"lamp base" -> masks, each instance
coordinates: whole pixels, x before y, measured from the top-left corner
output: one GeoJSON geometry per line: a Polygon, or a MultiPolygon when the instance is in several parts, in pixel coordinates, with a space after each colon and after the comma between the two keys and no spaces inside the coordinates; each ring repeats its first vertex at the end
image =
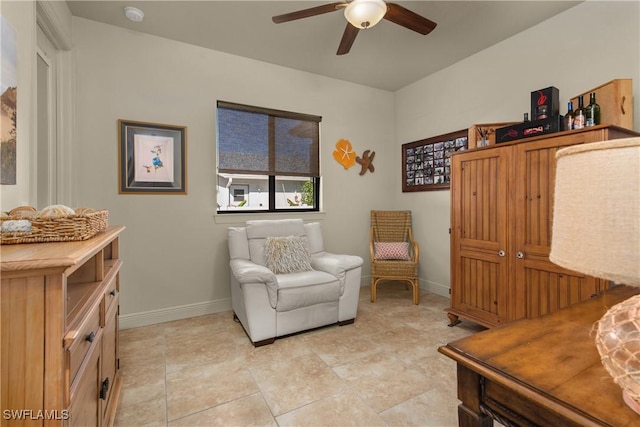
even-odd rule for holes
{"type": "Polygon", "coordinates": [[[622,389],[624,402],[636,413],[640,415],[640,358],[638,358],[640,338],[640,293],[626,300],[611,307],[597,323],[596,344],[603,365],[614,381],[622,389]]]}
{"type": "Polygon", "coordinates": [[[637,401],[632,397],[625,391],[623,391],[623,399],[624,401],[627,405],[629,407],[635,412],[640,415],[640,402],[637,401]]]}

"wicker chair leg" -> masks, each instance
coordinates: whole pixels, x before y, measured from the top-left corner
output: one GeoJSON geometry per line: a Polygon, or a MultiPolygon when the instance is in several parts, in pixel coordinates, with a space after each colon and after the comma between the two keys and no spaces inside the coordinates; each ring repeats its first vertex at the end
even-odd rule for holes
{"type": "Polygon", "coordinates": [[[420,304],[419,303],[419,284],[417,279],[415,279],[412,281],[413,291],[413,303],[416,305],[420,304]]]}
{"type": "Polygon", "coordinates": [[[377,291],[376,287],[377,285],[377,281],[375,277],[372,277],[371,282],[370,288],[371,292],[371,302],[374,303],[376,302],[377,294],[376,290],[377,291]]]}

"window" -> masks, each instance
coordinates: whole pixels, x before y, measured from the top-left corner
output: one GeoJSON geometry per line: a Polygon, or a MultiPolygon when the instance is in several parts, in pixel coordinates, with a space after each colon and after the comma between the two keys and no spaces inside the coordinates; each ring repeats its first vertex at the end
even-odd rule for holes
{"type": "Polygon", "coordinates": [[[319,170],[319,124],[322,117],[217,101],[218,140],[217,144],[218,158],[217,179],[217,210],[221,213],[237,212],[318,211],[320,179],[319,170]]]}

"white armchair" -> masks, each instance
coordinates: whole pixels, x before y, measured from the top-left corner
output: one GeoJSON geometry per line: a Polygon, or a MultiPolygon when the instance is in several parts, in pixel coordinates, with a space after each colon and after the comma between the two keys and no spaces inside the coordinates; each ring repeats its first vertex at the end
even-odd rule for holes
{"type": "Polygon", "coordinates": [[[341,325],[353,323],[356,317],[363,259],[357,256],[332,254],[324,251],[324,247],[320,224],[316,222],[306,224],[300,219],[246,221],[246,227],[230,227],[228,231],[231,274],[230,274],[233,315],[243,326],[254,346],[270,344],[278,337],[318,327],[337,323],[341,325]]]}

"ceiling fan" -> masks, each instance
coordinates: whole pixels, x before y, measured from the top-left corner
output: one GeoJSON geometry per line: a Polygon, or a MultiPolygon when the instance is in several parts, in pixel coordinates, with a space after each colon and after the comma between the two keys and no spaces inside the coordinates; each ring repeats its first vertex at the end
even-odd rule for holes
{"type": "Polygon", "coordinates": [[[404,27],[424,35],[428,34],[436,27],[436,23],[397,4],[380,0],[347,0],[340,2],[336,2],[275,16],[272,19],[274,23],[282,23],[327,13],[344,8],[344,15],[348,22],[337,51],[337,55],[347,54],[350,50],[360,29],[367,29],[373,27],[383,18],[404,27]]]}

